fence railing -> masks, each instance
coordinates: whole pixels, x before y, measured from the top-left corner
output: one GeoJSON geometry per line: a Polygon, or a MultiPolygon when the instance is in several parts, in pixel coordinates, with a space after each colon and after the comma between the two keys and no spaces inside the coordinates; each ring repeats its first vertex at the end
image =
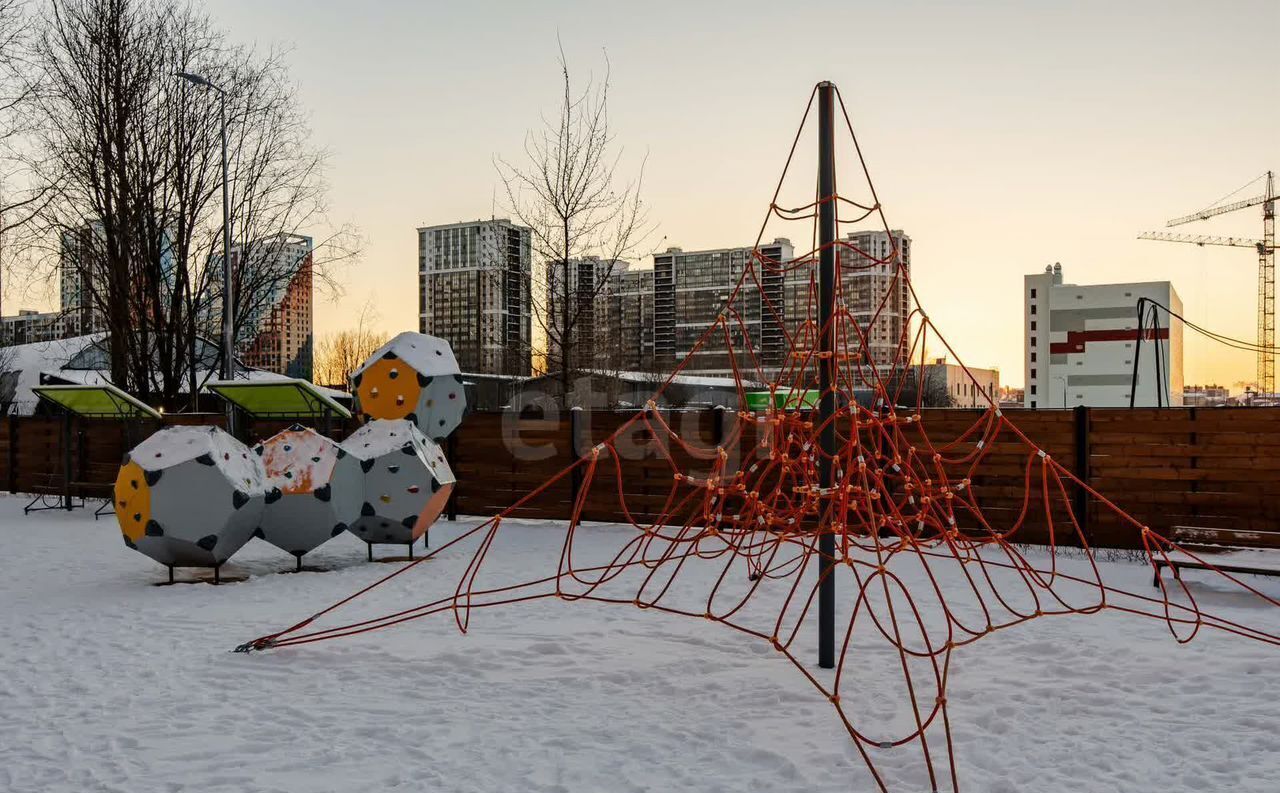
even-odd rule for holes
{"type": "MultiPolygon", "coordinates": [[[[1181,524],[1280,532],[1280,408],[1076,409],[1072,411],[1005,411],[1013,423],[1055,459],[1144,524],[1160,532],[1181,524]]],[[[544,418],[527,418],[515,413],[475,413],[447,440],[447,454],[459,479],[453,506],[462,514],[490,515],[511,507],[622,426],[634,414],[575,410],[544,418]]],[[[709,456],[685,452],[639,422],[614,441],[617,454],[604,455],[596,465],[584,494],[585,465],[556,480],[514,512],[520,517],[566,519],[579,499],[586,519],[643,522],[670,511],[682,495],[673,473],[696,475],[709,469],[709,456]]],[[[1049,540],[1040,474],[1028,477],[1028,450],[1007,429],[986,444],[985,456],[972,477],[972,491],[992,527],[1006,528],[1026,513],[1017,540],[1035,543],[1049,540]]],[[[61,418],[10,417],[0,433],[0,480],[12,492],[31,492],[62,480],[64,429],[61,418]]],[[[94,497],[112,482],[124,452],[156,429],[157,423],[71,419],[72,489],[94,497]]],[[[1069,488],[1067,501],[1051,482],[1048,503],[1059,543],[1069,543],[1067,505],[1080,518],[1090,543],[1104,547],[1137,547],[1138,533],[1080,488],[1069,488]]],[[[687,443],[711,453],[721,441],[738,457],[757,442],[755,426],[732,411],[713,410],[664,412],[664,419],[687,443]]],[[[918,427],[935,447],[950,443],[949,456],[961,456],[974,448],[979,435],[958,440],[984,415],[980,410],[926,409],[918,427]]],[[[244,432],[249,439],[264,438],[293,422],[249,422],[244,432]]],[[[221,423],[220,416],[174,416],[163,423],[221,423]]],[[[331,427],[334,437],[343,437],[354,425],[331,427]]]]}

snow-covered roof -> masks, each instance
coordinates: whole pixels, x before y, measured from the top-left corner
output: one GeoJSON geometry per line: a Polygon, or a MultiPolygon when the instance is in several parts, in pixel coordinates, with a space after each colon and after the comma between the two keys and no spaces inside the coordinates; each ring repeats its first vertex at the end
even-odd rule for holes
{"type": "MultiPolygon", "coordinates": [[[[107,333],[96,333],[77,337],[0,348],[0,375],[16,375],[16,381],[10,413],[14,415],[32,415],[40,399],[31,389],[41,384],[42,378],[70,384],[93,385],[111,384],[108,371],[103,369],[81,368],[66,368],[95,345],[101,344],[107,337],[107,333]]],[[[294,380],[288,376],[264,370],[247,368],[240,364],[237,368],[237,378],[255,381],[294,380]]],[[[345,391],[314,385],[317,391],[332,399],[350,399],[351,395],[345,391]]],[[[197,369],[197,382],[203,383],[217,378],[217,373],[208,369],[197,369]]]]}
{"type": "Polygon", "coordinates": [[[106,337],[105,332],[50,341],[32,343],[7,347],[0,350],[0,372],[16,374],[11,413],[15,415],[32,415],[39,400],[32,388],[41,384],[41,374],[47,372],[57,372],[57,376],[72,382],[94,385],[102,384],[105,380],[73,379],[74,376],[85,375],[89,373],[62,369],[73,358],[91,345],[106,337]]]}

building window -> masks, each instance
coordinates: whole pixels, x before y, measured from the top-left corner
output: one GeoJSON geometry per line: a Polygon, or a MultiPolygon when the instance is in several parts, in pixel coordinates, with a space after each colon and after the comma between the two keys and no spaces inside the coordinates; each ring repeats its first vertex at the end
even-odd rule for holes
{"type": "Polygon", "coordinates": [[[1034,367],[1030,369],[1030,377],[1032,378],[1036,378],[1037,376],[1037,371],[1034,367]]]}
{"type": "Polygon", "coordinates": [[[1037,291],[1035,287],[1030,290],[1030,297],[1034,299],[1037,295],[1037,291]]]}
{"type": "Polygon", "coordinates": [[[1030,344],[1032,347],[1036,346],[1036,337],[1031,335],[1030,340],[1030,344]]]}
{"type": "Polygon", "coordinates": [[[1037,393],[1037,388],[1035,384],[1030,385],[1030,393],[1034,395],[1035,394],[1037,393]]]}
{"type": "Polygon", "coordinates": [[[1030,324],[1030,329],[1034,331],[1035,330],[1037,329],[1037,324],[1035,320],[1032,320],[1030,324]]]}
{"type": "Polygon", "coordinates": [[[1035,315],[1037,312],[1037,305],[1033,303],[1030,306],[1030,314],[1035,315]]]}
{"type": "Polygon", "coordinates": [[[1037,401],[1033,400],[1030,403],[1030,407],[1034,409],[1035,407],[1036,409],[1036,402],[1037,401]]]}
{"type": "Polygon", "coordinates": [[[1031,353],[1030,358],[1031,362],[1036,362],[1037,360],[1037,352],[1033,350],[1031,353]]]}

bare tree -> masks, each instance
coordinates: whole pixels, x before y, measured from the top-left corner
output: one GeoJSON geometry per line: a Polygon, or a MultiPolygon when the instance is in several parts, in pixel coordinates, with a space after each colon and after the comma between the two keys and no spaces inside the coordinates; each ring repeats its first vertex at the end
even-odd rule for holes
{"type": "Polygon", "coordinates": [[[202,336],[219,337],[210,327],[221,303],[221,149],[218,93],[180,81],[175,72],[198,72],[223,91],[232,138],[231,175],[234,224],[233,279],[242,298],[232,309],[237,326],[265,313],[257,301],[277,299],[305,267],[323,275],[326,261],[255,252],[307,227],[323,225],[323,154],[308,145],[308,129],[279,53],[263,55],[231,43],[200,10],[179,0],[52,0],[37,20],[29,57],[41,85],[33,102],[37,132],[32,158],[40,163],[41,187],[55,196],[26,232],[30,246],[45,250],[46,271],[74,264],[73,293],[87,327],[101,326],[108,332],[111,380],[144,398],[172,405],[183,391],[193,395],[218,366],[205,354],[202,336]]]}
{"type": "Polygon", "coordinates": [[[355,328],[341,330],[327,335],[318,343],[315,368],[315,383],[343,389],[349,388],[351,374],[379,348],[389,340],[389,335],[384,331],[376,331],[371,327],[377,316],[371,304],[366,304],[360,314],[359,322],[355,328]]]}
{"type": "Polygon", "coordinates": [[[558,59],[562,83],[562,94],[556,116],[544,118],[541,128],[525,135],[524,162],[518,165],[500,157],[494,162],[503,182],[510,210],[518,221],[532,230],[533,265],[530,284],[535,321],[542,335],[543,348],[532,351],[535,358],[542,357],[547,371],[559,372],[561,395],[568,395],[578,370],[589,364],[597,297],[604,291],[619,262],[635,252],[652,231],[641,196],[644,166],[643,161],[635,178],[627,182],[617,174],[622,150],[615,146],[608,115],[609,64],[606,56],[604,77],[598,82],[589,81],[580,92],[575,89],[563,48],[558,59]]]}

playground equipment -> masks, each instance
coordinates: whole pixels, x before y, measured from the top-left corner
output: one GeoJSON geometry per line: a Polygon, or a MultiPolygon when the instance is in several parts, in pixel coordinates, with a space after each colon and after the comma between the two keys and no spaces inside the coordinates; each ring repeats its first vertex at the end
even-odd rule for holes
{"type": "Polygon", "coordinates": [[[443,512],[455,482],[454,475],[439,446],[423,434],[414,423],[406,419],[371,420],[342,443],[342,449],[358,460],[363,476],[364,499],[359,516],[350,527],[350,531],[368,544],[369,560],[373,558],[372,545],[377,544],[407,544],[411,558],[414,543],[426,534],[430,526],[443,512]]]}
{"type": "MultiPolygon", "coordinates": [[[[282,628],[238,646],[243,652],[295,646],[364,634],[435,615],[466,631],[472,611],[544,599],[649,609],[731,629],[786,658],[834,709],[863,768],[851,768],[850,789],[886,791],[906,762],[920,765],[906,790],[959,790],[955,713],[947,697],[963,647],[1007,628],[1054,614],[1092,615],[1104,610],[1161,622],[1178,642],[1190,642],[1202,629],[1280,646],[1280,634],[1215,616],[1183,580],[1157,576],[1158,592],[1129,592],[1094,565],[1088,522],[1105,520],[1154,566],[1185,554],[1213,575],[1214,595],[1252,603],[1264,619],[1274,619],[1280,600],[1154,530],[1107,498],[1031,438],[994,402],[957,435],[924,417],[921,381],[931,346],[956,356],[911,289],[905,236],[890,227],[839,92],[826,81],[815,86],[760,227],[755,247],[717,314],[666,382],[711,350],[724,355],[740,393],[751,383],[769,383],[769,395],[740,413],[710,448],[696,436],[682,436],[658,404],[665,384],[641,410],[503,511],[427,555],[472,550],[446,594],[417,603],[397,603],[381,615],[337,613],[391,579],[391,575],[323,608],[281,616],[282,628]],[[556,563],[512,572],[485,566],[491,550],[512,534],[511,518],[571,479],[575,494],[556,563]],[[622,507],[633,529],[617,533],[616,553],[574,554],[584,514],[598,504],[622,507]],[[814,241],[814,247],[781,261],[760,245],[790,221],[809,227],[789,237],[814,241]],[[787,178],[809,117],[816,116],[818,173],[787,178]],[[624,477],[623,460],[641,446],[654,454],[645,460],[648,511],[627,509],[641,488],[624,477]],[[1024,473],[1024,486],[997,490],[986,473],[1002,467],[1024,473]],[[899,686],[869,691],[865,670],[891,671],[899,686]],[[711,582],[682,597],[691,569],[711,567],[711,582]],[[836,127],[853,166],[836,181],[836,127]],[[839,237],[840,223],[874,226],[867,234],[839,237]],[[1069,566],[1060,560],[1058,547],[1069,544],[1083,559],[1069,566]],[[1031,532],[1046,539],[1035,553],[1019,546],[1031,532]],[[786,279],[800,305],[778,302],[786,279]],[[927,584],[911,586],[903,569],[925,573],[927,584]],[[869,311],[855,310],[860,294],[874,294],[869,311]],[[779,196],[794,182],[800,197],[785,203],[779,196]],[[863,291],[862,274],[887,282],[863,291]]],[[[686,671],[715,685],[717,669],[686,671]]]]}
{"type": "Polygon", "coordinates": [[[268,480],[269,489],[257,536],[296,557],[298,571],[302,570],[302,557],[331,538],[345,531],[359,516],[364,497],[364,481],[359,461],[345,452],[336,442],[312,429],[295,424],[256,446],[254,450],[261,458],[268,480]]]}
{"type": "Polygon", "coordinates": [[[214,569],[215,581],[220,581],[220,566],[252,537],[262,516],[267,489],[265,471],[259,457],[225,431],[213,426],[176,426],[157,431],[127,454],[114,485],[114,499],[117,518],[126,544],[169,568],[169,582],[173,581],[174,567],[206,567],[214,569]]]}
{"type": "Polygon", "coordinates": [[[359,412],[370,419],[409,419],[425,436],[439,443],[457,428],[466,412],[466,398],[459,366],[447,341],[427,334],[405,332],[396,336],[376,351],[352,376],[352,386],[359,412]]]}

